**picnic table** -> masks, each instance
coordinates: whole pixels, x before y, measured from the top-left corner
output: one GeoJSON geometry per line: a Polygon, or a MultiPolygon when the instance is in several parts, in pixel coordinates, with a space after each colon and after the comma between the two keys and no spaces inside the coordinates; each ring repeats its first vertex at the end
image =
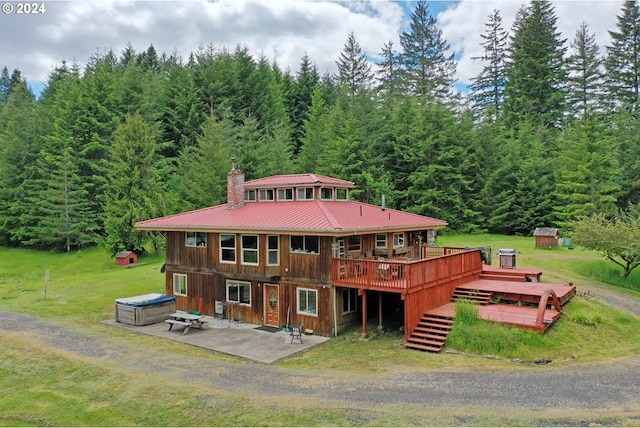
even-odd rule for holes
{"type": "Polygon", "coordinates": [[[190,328],[193,327],[202,329],[206,326],[206,321],[203,321],[204,315],[199,315],[193,314],[186,312],[176,312],[169,315],[169,318],[164,321],[169,324],[169,330],[170,332],[174,325],[180,325],[184,327],[183,334],[187,334],[190,328]]]}

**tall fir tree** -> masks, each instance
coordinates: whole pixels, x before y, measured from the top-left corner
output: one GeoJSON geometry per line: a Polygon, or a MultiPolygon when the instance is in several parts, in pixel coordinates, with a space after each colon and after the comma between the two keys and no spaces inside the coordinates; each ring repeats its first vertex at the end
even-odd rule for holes
{"type": "Polygon", "coordinates": [[[567,59],[568,81],[567,98],[568,112],[570,116],[579,119],[586,119],[601,108],[604,94],[604,76],[601,70],[602,66],[602,59],[599,54],[599,48],[595,40],[595,36],[588,31],[588,26],[584,22],[577,31],[571,46],[571,53],[567,59]]]}
{"type": "Polygon", "coordinates": [[[614,107],[618,106],[630,112],[637,117],[640,106],[640,6],[636,0],[628,0],[623,3],[621,13],[618,17],[617,31],[609,31],[611,39],[611,45],[606,47],[607,53],[605,64],[607,72],[607,86],[611,103],[614,107]]]}
{"type": "Polygon", "coordinates": [[[363,90],[370,88],[373,75],[372,74],[371,66],[357,41],[353,32],[350,33],[336,63],[338,70],[336,78],[342,87],[346,89],[348,94],[353,97],[363,90]]]}
{"type": "Polygon", "coordinates": [[[481,117],[496,121],[501,117],[502,106],[504,99],[504,90],[507,78],[506,73],[506,65],[508,34],[502,26],[502,19],[499,12],[496,8],[489,17],[489,22],[485,24],[486,30],[481,36],[483,40],[481,44],[485,53],[479,57],[475,57],[471,59],[482,61],[484,65],[482,71],[470,82],[471,96],[475,109],[479,112],[481,117]]]}
{"type": "Polygon", "coordinates": [[[156,159],[155,151],[157,135],[151,126],[145,122],[142,116],[137,113],[133,115],[127,115],[115,131],[110,153],[109,172],[109,190],[105,196],[104,220],[106,235],[104,245],[113,255],[122,250],[134,251],[144,254],[146,241],[150,238],[157,249],[157,233],[136,230],[135,224],[140,221],[166,214],[167,200],[155,163],[156,159]]]}
{"type": "Polygon", "coordinates": [[[294,155],[297,156],[301,148],[304,131],[304,123],[308,116],[308,111],[311,105],[313,91],[319,83],[320,77],[316,66],[306,53],[302,57],[298,73],[289,93],[287,105],[293,129],[292,135],[294,147],[294,155]]]}
{"type": "Polygon", "coordinates": [[[410,15],[409,29],[400,35],[400,42],[402,49],[400,56],[405,84],[409,92],[418,96],[440,100],[448,99],[455,80],[456,64],[453,53],[448,53],[450,46],[442,36],[442,32],[437,26],[436,19],[430,14],[426,1],[419,0],[415,9],[410,15]]]}
{"type": "Polygon", "coordinates": [[[557,19],[551,2],[547,0],[536,0],[521,8],[516,18],[512,32],[507,69],[507,81],[505,87],[505,97],[504,110],[506,122],[512,126],[522,120],[534,120],[546,127],[556,127],[561,125],[565,107],[565,96],[564,89],[566,78],[563,57],[566,49],[564,46],[565,40],[561,39],[556,24],[557,19]]]}
{"type": "Polygon", "coordinates": [[[376,88],[383,99],[393,101],[403,92],[402,87],[401,67],[399,53],[394,50],[392,41],[391,40],[384,44],[378,56],[382,59],[377,63],[378,68],[375,79],[377,83],[376,88]]]}

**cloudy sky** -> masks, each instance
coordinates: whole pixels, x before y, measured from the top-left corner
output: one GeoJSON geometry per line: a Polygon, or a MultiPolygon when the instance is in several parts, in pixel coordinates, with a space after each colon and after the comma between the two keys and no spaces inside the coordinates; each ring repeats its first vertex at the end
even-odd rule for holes
{"type": "MultiPolygon", "coordinates": [[[[413,1],[374,0],[350,1],[302,0],[159,0],[133,1],[109,0],[35,1],[44,5],[44,12],[39,14],[17,14],[20,4],[14,0],[0,0],[0,67],[19,68],[30,83],[44,82],[53,68],[64,60],[84,65],[91,56],[109,49],[119,54],[129,42],[136,51],[146,50],[152,43],[158,52],[177,52],[185,58],[192,52],[205,45],[233,48],[239,44],[246,45],[255,57],[262,53],[271,58],[275,58],[281,67],[296,72],[301,58],[306,52],[322,72],[335,72],[335,61],[345,44],[348,34],[353,31],[359,44],[371,59],[375,60],[384,44],[391,40],[399,50],[399,34],[406,29],[409,15],[415,6],[413,1]]],[[[461,0],[429,2],[429,10],[437,18],[439,27],[458,59],[458,81],[463,84],[478,73],[481,64],[470,59],[483,53],[479,43],[490,13],[496,8],[500,11],[505,29],[509,29],[522,2],[515,0],[461,0]]],[[[622,0],[555,0],[554,4],[560,30],[569,44],[582,22],[587,24],[603,51],[610,42],[607,30],[614,30],[622,4],[622,0]]]]}

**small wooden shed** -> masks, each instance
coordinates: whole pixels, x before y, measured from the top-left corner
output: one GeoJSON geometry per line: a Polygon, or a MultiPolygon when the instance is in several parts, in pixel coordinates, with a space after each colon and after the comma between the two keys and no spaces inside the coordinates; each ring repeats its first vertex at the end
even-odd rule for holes
{"type": "Polygon", "coordinates": [[[557,228],[545,227],[540,227],[535,229],[534,233],[535,241],[535,248],[548,249],[556,248],[558,244],[559,232],[557,228]]]}
{"type": "Polygon", "coordinates": [[[123,251],[118,253],[117,253],[115,257],[117,265],[122,266],[126,266],[138,263],[138,256],[135,252],[131,251],[123,251]]]}

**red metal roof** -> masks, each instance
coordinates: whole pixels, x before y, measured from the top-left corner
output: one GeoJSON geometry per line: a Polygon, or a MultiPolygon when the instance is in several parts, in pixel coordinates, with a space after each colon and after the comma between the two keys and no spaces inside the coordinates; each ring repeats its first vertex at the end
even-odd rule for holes
{"type": "Polygon", "coordinates": [[[330,201],[315,200],[307,201],[246,202],[243,206],[235,209],[228,209],[226,204],[140,222],[135,227],[145,230],[189,230],[212,231],[259,231],[308,232],[331,235],[371,230],[409,230],[441,228],[447,226],[446,221],[391,209],[382,210],[382,207],[351,201],[330,201]]]}
{"type": "Polygon", "coordinates": [[[338,186],[350,188],[354,188],[354,183],[349,181],[339,179],[315,174],[305,173],[307,174],[299,174],[277,175],[249,181],[245,183],[245,188],[266,187],[276,187],[289,186],[308,185],[325,184],[334,186],[338,186]]]}

